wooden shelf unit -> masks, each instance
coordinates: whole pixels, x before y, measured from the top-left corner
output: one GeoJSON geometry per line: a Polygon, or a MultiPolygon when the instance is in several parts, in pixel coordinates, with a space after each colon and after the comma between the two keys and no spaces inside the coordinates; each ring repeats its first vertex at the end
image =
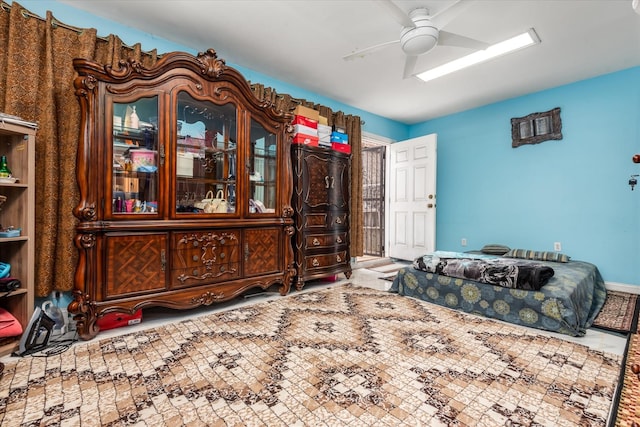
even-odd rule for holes
{"type": "MultiPolygon", "coordinates": [[[[11,265],[10,276],[20,280],[22,287],[12,292],[0,292],[0,306],[14,315],[25,329],[34,310],[35,212],[35,146],[36,124],[28,123],[22,125],[5,121],[0,118],[0,155],[6,155],[8,164],[13,176],[19,180],[14,183],[0,183],[0,195],[6,196],[7,200],[0,207],[0,226],[4,229],[10,227],[22,229],[19,237],[0,237],[0,261],[11,265]]],[[[21,336],[0,338],[0,355],[5,355],[17,350],[21,336]]]]}

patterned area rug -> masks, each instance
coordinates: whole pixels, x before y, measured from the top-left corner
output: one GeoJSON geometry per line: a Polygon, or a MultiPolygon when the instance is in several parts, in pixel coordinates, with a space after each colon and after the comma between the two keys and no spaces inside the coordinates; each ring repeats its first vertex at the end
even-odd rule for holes
{"type": "Polygon", "coordinates": [[[607,291],[607,297],[603,308],[594,321],[593,326],[601,328],[625,333],[630,332],[633,322],[637,299],[639,295],[615,291],[607,291]]]}
{"type": "Polygon", "coordinates": [[[640,403],[637,398],[640,394],[640,355],[640,336],[637,334],[631,334],[629,341],[624,370],[624,378],[618,405],[618,409],[615,420],[615,427],[630,427],[640,425],[640,403]]]}
{"type": "Polygon", "coordinates": [[[27,425],[253,426],[503,426],[508,425],[605,426],[619,374],[621,357],[510,325],[462,313],[392,293],[347,285],[297,294],[132,334],[78,344],[63,354],[46,358],[25,357],[7,365],[0,383],[0,423],[3,427],[27,425]]]}

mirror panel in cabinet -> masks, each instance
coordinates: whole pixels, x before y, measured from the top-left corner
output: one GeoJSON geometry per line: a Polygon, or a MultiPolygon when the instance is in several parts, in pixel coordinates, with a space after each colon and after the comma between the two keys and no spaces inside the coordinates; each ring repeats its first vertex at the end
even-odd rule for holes
{"type": "Polygon", "coordinates": [[[274,213],[276,208],[277,186],[277,136],[255,120],[251,119],[250,144],[250,157],[248,167],[250,184],[249,199],[249,213],[274,213]]]}
{"type": "Polygon", "coordinates": [[[231,103],[218,105],[209,101],[197,100],[185,91],[178,93],[176,136],[176,184],[176,213],[181,214],[231,214],[236,212],[237,126],[237,107],[231,103]]]}
{"type": "Polygon", "coordinates": [[[147,97],[130,102],[113,102],[112,137],[112,192],[111,196],[112,204],[111,212],[115,215],[132,214],[158,214],[158,187],[159,183],[158,174],[160,162],[158,140],[158,96],[147,97]]]}

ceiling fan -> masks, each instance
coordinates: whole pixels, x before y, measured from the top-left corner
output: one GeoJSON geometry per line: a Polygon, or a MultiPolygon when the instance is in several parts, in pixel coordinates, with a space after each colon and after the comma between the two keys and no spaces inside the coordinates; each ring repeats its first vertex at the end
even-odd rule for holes
{"type": "Polygon", "coordinates": [[[391,0],[378,0],[378,3],[386,7],[391,13],[394,19],[402,25],[400,39],[386,42],[356,51],[343,57],[346,61],[363,57],[389,45],[399,44],[406,56],[403,75],[405,79],[413,75],[418,56],[427,53],[438,45],[462,47],[477,50],[485,49],[489,46],[487,43],[460,35],[441,30],[460,14],[471,4],[474,0],[459,0],[449,7],[435,15],[430,15],[427,8],[417,8],[407,13],[399,7],[391,0]]]}

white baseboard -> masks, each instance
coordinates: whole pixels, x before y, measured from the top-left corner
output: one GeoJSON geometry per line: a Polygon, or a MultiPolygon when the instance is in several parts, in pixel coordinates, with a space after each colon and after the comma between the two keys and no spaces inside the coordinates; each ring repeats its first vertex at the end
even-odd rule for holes
{"type": "Polygon", "coordinates": [[[605,282],[605,286],[607,290],[636,294],[640,294],[640,286],[613,282],[605,282]]]}

